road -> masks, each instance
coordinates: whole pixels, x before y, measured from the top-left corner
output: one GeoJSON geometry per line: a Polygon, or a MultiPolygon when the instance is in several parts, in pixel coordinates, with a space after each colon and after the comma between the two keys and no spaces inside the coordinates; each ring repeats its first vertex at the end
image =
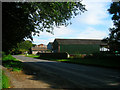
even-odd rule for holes
{"type": "Polygon", "coordinates": [[[65,79],[63,80],[68,80],[70,82],[74,84],[78,87],[83,88],[85,87],[90,88],[120,88],[120,71],[116,69],[112,69],[99,67],[89,66],[81,65],[66,63],[59,62],[46,60],[38,59],[27,57],[20,55],[13,55],[13,57],[22,61],[25,63],[29,63],[33,66],[38,67],[36,68],[44,71],[50,74],[55,75],[59,78],[59,77],[65,79]]]}

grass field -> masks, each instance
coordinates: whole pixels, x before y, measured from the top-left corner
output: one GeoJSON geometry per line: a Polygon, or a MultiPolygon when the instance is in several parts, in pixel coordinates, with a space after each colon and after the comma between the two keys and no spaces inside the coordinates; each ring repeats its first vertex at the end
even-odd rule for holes
{"type": "Polygon", "coordinates": [[[2,65],[7,68],[9,68],[13,71],[18,71],[18,72],[22,70],[23,68],[22,62],[21,62],[15,58],[10,55],[4,55],[2,58],[2,65]]]}

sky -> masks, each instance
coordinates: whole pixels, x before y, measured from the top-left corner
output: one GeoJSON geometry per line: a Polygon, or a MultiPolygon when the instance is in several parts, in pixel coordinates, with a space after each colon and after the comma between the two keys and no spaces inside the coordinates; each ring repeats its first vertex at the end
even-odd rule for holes
{"type": "Polygon", "coordinates": [[[38,45],[39,44],[46,44],[46,46],[49,42],[53,42],[55,38],[70,39],[102,39],[108,36],[109,34],[109,27],[110,29],[113,25],[111,18],[112,17],[107,10],[107,8],[108,10],[112,1],[110,0],[86,0],[82,1],[82,4],[87,5],[84,7],[88,10],[80,15],[76,16],[76,17],[71,19],[72,24],[66,27],[64,26],[60,26],[60,28],[55,27],[54,30],[54,35],[47,32],[44,32],[46,31],[40,33],[40,36],[34,36],[33,39],[34,42],[33,43],[38,45]]]}

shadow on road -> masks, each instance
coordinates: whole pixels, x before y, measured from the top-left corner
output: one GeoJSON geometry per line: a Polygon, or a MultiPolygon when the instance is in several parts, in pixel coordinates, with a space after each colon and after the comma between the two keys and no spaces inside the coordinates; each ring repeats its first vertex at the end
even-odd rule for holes
{"type": "Polygon", "coordinates": [[[42,81],[50,85],[50,88],[59,89],[65,89],[76,88],[78,87],[71,82],[66,80],[65,80],[61,77],[59,75],[55,75],[54,73],[47,72],[44,70],[42,69],[44,68],[40,68],[40,66],[35,65],[35,62],[23,62],[23,66],[24,66],[23,72],[28,75],[32,75],[34,77],[28,79],[34,80],[41,81],[42,81]]]}
{"type": "MultiPolygon", "coordinates": [[[[49,64],[53,65],[51,64],[55,65],[52,63],[57,63],[55,62],[23,62],[24,68],[24,70],[23,68],[25,74],[29,75],[33,75],[33,77],[32,78],[28,78],[32,80],[42,81],[49,84],[50,86],[50,88],[60,89],[65,88],[65,89],[76,88],[90,88],[88,87],[92,88],[90,87],[95,88],[120,88],[120,77],[116,78],[116,76],[115,78],[113,74],[113,77],[111,73],[111,75],[109,75],[114,78],[110,78],[109,77],[108,75],[107,78],[103,76],[98,75],[101,73],[95,73],[91,72],[91,71],[89,72],[85,72],[84,70],[84,74],[88,74],[87,73],[91,74],[93,73],[94,76],[92,77],[96,77],[95,78],[100,76],[101,79],[100,82],[96,80],[92,80],[90,81],[89,79],[85,79],[85,77],[81,78],[80,79],[79,77],[77,82],[80,83],[79,86],[76,84],[75,84],[66,78],[65,79],[63,78],[65,74],[66,73],[61,73],[63,72],[56,69],[57,70],[55,70],[51,68],[47,67],[48,64],[49,66],[49,64]],[[42,64],[45,64],[46,66],[46,67],[43,67],[42,64]],[[57,71],[57,75],[55,74],[57,71]],[[63,77],[60,76],[63,75],[63,77]]],[[[73,75],[73,78],[77,78],[78,77],[74,77],[73,75]]],[[[71,73],[71,77],[72,79],[72,74],[71,73]]],[[[101,72],[100,70],[99,72],[101,72]]],[[[82,72],[81,73],[82,75],[82,72]]]]}

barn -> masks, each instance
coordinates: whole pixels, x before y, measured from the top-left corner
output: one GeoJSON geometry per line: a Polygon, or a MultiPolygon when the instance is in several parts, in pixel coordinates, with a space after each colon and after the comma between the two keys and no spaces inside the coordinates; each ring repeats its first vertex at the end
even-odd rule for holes
{"type": "Polygon", "coordinates": [[[102,42],[101,40],[97,39],[55,39],[53,43],[53,52],[57,53],[62,52],[67,52],[69,54],[91,54],[95,53],[100,52],[100,47],[101,49],[103,45],[104,46],[108,44],[102,42]]]}

